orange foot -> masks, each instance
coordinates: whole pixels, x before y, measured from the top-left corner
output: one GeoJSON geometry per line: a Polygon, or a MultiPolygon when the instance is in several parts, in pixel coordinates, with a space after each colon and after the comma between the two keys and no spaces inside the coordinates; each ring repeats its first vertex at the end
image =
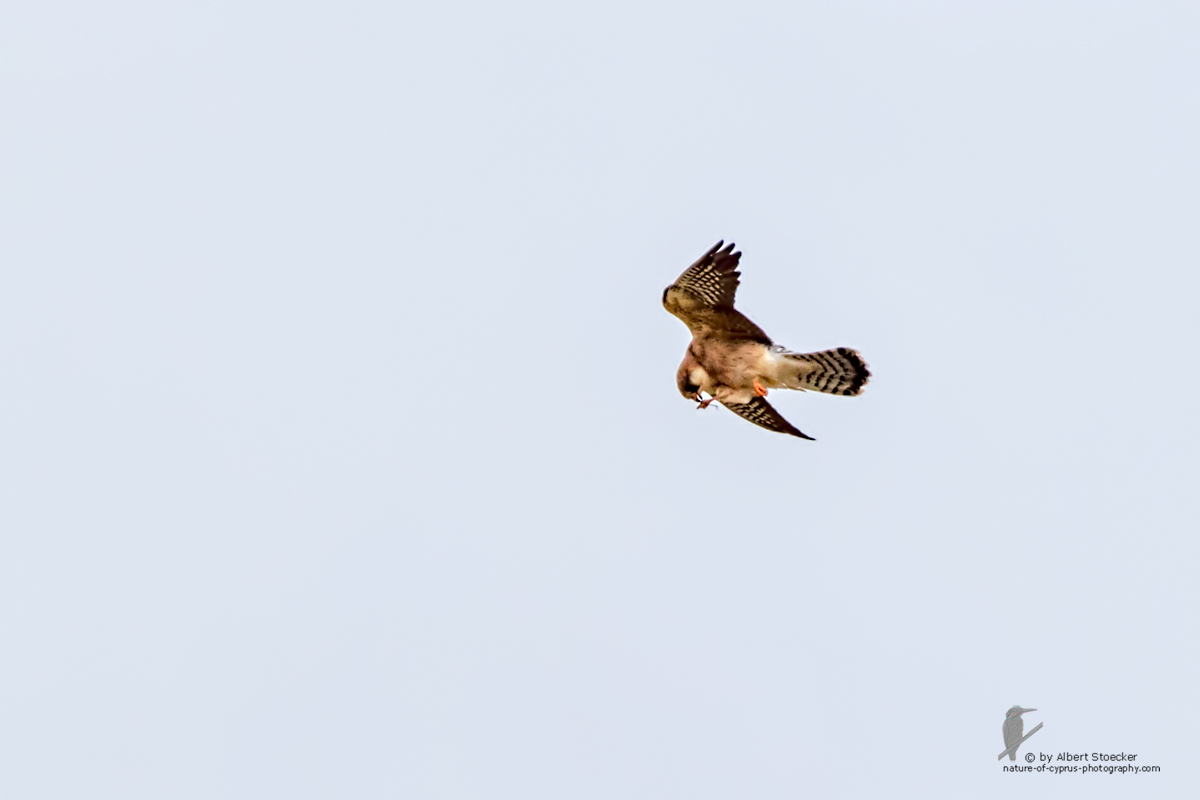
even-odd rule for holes
{"type": "Polygon", "coordinates": [[[766,397],[768,393],[767,389],[764,387],[762,385],[756,377],[753,383],[753,388],[756,395],[760,397],[766,397]]]}
{"type": "Polygon", "coordinates": [[[699,401],[698,410],[702,410],[707,408],[714,400],[715,398],[710,397],[709,399],[699,401]]]}

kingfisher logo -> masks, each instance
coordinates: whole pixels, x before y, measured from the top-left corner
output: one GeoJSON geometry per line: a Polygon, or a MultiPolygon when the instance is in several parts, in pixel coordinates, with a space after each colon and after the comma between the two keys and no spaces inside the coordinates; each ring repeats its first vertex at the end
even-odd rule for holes
{"type": "MultiPolygon", "coordinates": [[[[1140,754],[1124,750],[1103,752],[1098,749],[1091,752],[1071,752],[1045,753],[1027,749],[1022,756],[1023,764],[1013,763],[1002,767],[1002,773],[1025,773],[1042,775],[1081,774],[1099,773],[1108,774],[1149,774],[1162,772],[1161,766],[1136,763],[1140,754]],[[1082,764],[1072,762],[1087,762],[1082,764]]],[[[1039,722],[1029,733],[1024,733],[1024,714],[1038,711],[1037,709],[1014,706],[1006,712],[1002,728],[1005,749],[997,758],[1002,761],[1006,755],[1013,762],[1018,762],[1017,755],[1020,746],[1044,726],[1039,722]]]]}
{"type": "Polygon", "coordinates": [[[1007,755],[1012,761],[1016,761],[1016,753],[1021,744],[1044,726],[1040,722],[1027,734],[1023,735],[1024,723],[1022,719],[1022,714],[1038,710],[1033,708],[1026,709],[1019,706],[1014,706],[1007,711],[1002,728],[1004,742],[1006,749],[999,755],[998,760],[1002,759],[1007,755]]]}

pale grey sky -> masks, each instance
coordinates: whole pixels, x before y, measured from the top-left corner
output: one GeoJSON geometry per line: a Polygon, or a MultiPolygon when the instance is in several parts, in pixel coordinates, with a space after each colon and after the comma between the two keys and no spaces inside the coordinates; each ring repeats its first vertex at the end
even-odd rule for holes
{"type": "Polygon", "coordinates": [[[1198,630],[1196,297],[1200,288],[1200,13],[1193,4],[1042,2],[868,3],[10,3],[0,26],[0,344],[4,414],[0,416],[0,795],[15,798],[492,798],[1181,797],[1196,789],[1198,630]],[[861,399],[781,394],[777,407],[817,442],[766,433],[717,408],[698,414],[673,386],[687,330],[659,306],[663,286],[720,237],[744,250],[740,306],[782,344],[801,350],[856,346],[875,374],[861,399]],[[1012,775],[1000,771],[1004,711],[1016,703],[1045,725],[1023,752],[1133,752],[1159,775],[1012,775]]]}

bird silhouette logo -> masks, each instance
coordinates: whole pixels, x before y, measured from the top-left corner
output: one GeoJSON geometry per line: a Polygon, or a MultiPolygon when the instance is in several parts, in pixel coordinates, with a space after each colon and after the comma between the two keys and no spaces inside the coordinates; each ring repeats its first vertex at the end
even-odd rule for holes
{"type": "Polygon", "coordinates": [[[1023,708],[1018,705],[1008,709],[1002,729],[1006,750],[999,755],[998,759],[1002,759],[1007,754],[1011,761],[1016,761],[1016,753],[1020,745],[1042,727],[1041,722],[1027,734],[1023,735],[1024,725],[1022,714],[1038,710],[1030,708],[1023,708]]]}

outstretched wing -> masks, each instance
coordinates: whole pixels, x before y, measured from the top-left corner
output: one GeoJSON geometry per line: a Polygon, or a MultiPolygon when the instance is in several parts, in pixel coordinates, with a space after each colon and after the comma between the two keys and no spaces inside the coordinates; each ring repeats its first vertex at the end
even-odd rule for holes
{"type": "Polygon", "coordinates": [[[663,292],[663,305],[668,311],[682,320],[695,335],[710,333],[771,344],[770,338],[756,325],[733,307],[740,274],[737,269],[741,253],[735,252],[733,243],[723,247],[723,242],[719,241],[663,292]]]}
{"type": "Polygon", "coordinates": [[[736,403],[722,402],[724,406],[743,418],[757,425],[772,431],[789,434],[803,439],[814,440],[793,426],[772,406],[765,399],[755,396],[747,403],[736,403]]]}

